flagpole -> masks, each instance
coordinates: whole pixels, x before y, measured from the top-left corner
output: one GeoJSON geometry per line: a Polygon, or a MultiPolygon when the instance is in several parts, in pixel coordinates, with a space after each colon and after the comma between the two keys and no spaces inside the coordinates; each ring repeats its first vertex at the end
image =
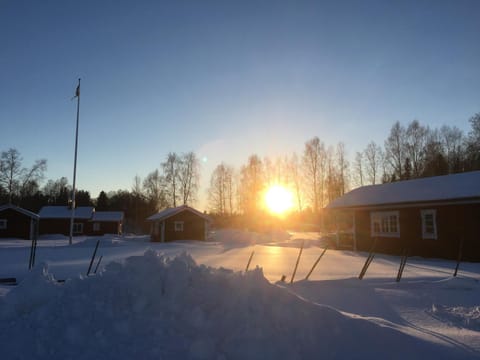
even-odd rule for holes
{"type": "Polygon", "coordinates": [[[79,77],[78,81],[78,85],[76,89],[75,97],[77,98],[77,107],[76,126],[75,145],[74,158],[73,181],[71,211],[70,228],[69,245],[72,245],[73,235],[73,231],[74,219],[76,203],[75,199],[76,191],[76,172],[77,158],[78,138],[79,120],[80,98],[80,83],[81,79],[79,77]]]}

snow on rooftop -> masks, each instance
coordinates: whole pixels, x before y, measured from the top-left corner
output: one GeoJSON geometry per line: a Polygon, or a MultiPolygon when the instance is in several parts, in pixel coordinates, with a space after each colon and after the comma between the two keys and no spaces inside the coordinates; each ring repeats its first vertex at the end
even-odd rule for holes
{"type": "MultiPolygon", "coordinates": [[[[61,219],[65,218],[67,219],[71,217],[71,209],[66,206],[45,206],[41,208],[39,214],[40,218],[54,218],[61,219]]],[[[80,219],[90,219],[94,211],[94,207],[77,207],[74,214],[75,218],[80,219]]]]}
{"type": "Polygon", "coordinates": [[[208,221],[211,219],[206,215],[197,210],[186,205],[176,207],[172,208],[167,208],[147,218],[147,220],[152,221],[157,221],[166,219],[174,215],[183,211],[189,211],[203,218],[208,221]]]}
{"type": "Polygon", "coordinates": [[[4,205],[0,206],[0,211],[5,211],[3,210],[11,209],[13,210],[21,213],[32,218],[37,219],[39,218],[39,215],[34,213],[33,212],[26,209],[24,209],[15,205],[9,204],[4,205]]]}
{"type": "Polygon", "coordinates": [[[476,198],[480,199],[480,171],[469,172],[433,177],[402,181],[377,185],[364,186],[351,191],[330,203],[326,208],[360,207],[365,206],[422,202],[461,200],[476,198]]]}
{"type": "Polygon", "coordinates": [[[101,222],[117,222],[122,221],[124,217],[124,213],[121,211],[97,211],[93,213],[92,221],[101,222]]]}

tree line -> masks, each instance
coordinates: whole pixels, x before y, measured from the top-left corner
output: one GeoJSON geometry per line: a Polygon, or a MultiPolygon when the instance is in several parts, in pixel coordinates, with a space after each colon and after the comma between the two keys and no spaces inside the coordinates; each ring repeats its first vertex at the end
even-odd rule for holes
{"type": "MultiPolygon", "coordinates": [[[[173,152],[168,154],[158,168],[149,173],[143,180],[137,175],[130,190],[121,190],[108,192],[101,191],[97,199],[92,199],[89,192],[84,190],[76,190],[76,206],[95,206],[98,211],[119,210],[125,211],[126,225],[133,231],[141,231],[145,229],[145,218],[161,209],[168,207],[174,207],[182,204],[191,205],[196,201],[198,195],[200,174],[200,167],[198,157],[192,152],[180,154],[173,152]]],[[[25,167],[20,153],[17,149],[11,148],[0,153],[0,204],[11,203],[32,211],[37,212],[45,205],[61,205],[65,206],[71,203],[72,188],[65,176],[55,180],[50,179],[41,187],[47,167],[47,160],[43,159],[37,160],[29,167],[25,167]]]]}
{"type": "MultiPolygon", "coordinates": [[[[480,112],[469,119],[471,127],[467,134],[456,127],[446,126],[431,128],[415,120],[405,125],[395,122],[382,146],[372,141],[361,151],[357,151],[350,161],[344,142],[329,146],[316,136],[306,141],[301,154],[294,153],[273,159],[252,154],[238,169],[223,162],[213,170],[207,192],[207,205],[210,213],[220,221],[231,223],[235,217],[242,225],[249,224],[244,218],[265,220],[264,192],[272,185],[280,184],[290,189],[295,202],[289,219],[317,222],[322,208],[330,202],[354,187],[431,176],[441,175],[480,169],[480,112]]],[[[125,212],[127,228],[131,231],[145,231],[145,218],[163,208],[181,205],[195,205],[199,195],[200,167],[199,159],[194,152],[179,154],[172,152],[165,156],[164,161],[143,178],[135,175],[131,189],[106,192],[102,191],[96,199],[92,199],[88,191],[76,190],[76,206],[96,205],[97,210],[121,210],[125,212]]],[[[0,204],[11,203],[36,212],[44,205],[68,205],[71,197],[71,188],[66,177],[54,180],[50,179],[41,187],[47,167],[47,160],[41,159],[26,167],[18,150],[8,149],[0,154],[0,204]]]]}
{"type": "Polygon", "coordinates": [[[480,112],[469,119],[471,128],[467,135],[455,126],[443,126],[439,128],[431,128],[415,120],[405,125],[398,122],[394,123],[387,138],[382,146],[372,141],[361,151],[356,152],[353,161],[349,161],[344,143],[340,142],[336,146],[327,145],[316,136],[305,142],[302,154],[293,154],[273,159],[266,157],[262,159],[256,154],[251,155],[245,164],[238,169],[225,163],[219,164],[212,173],[208,193],[208,204],[211,212],[224,217],[239,213],[256,215],[264,210],[262,198],[264,191],[274,184],[282,184],[290,189],[295,199],[295,212],[318,214],[323,207],[336,198],[355,187],[432,176],[443,175],[480,169],[480,112]]]}

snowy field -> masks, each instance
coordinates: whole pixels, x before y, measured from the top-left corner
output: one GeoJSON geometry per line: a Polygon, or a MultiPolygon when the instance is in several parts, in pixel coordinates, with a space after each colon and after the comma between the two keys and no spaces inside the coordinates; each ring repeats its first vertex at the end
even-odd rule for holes
{"type": "Polygon", "coordinates": [[[28,271],[30,241],[0,240],[0,278],[17,278],[18,286],[0,285],[0,359],[316,359],[480,359],[480,263],[461,263],[457,278],[452,277],[456,262],[436,259],[410,258],[399,284],[395,280],[400,262],[400,257],[376,255],[363,280],[357,278],[368,254],[360,252],[328,250],[308,280],[303,280],[323,250],[317,233],[278,233],[266,235],[237,231],[222,230],[214,234],[209,242],[187,241],[161,244],[148,242],[149,238],[136,236],[89,238],[76,238],[72,247],[62,235],[39,239],[34,270],[28,271]],[[102,259],[96,275],[85,276],[98,238],[100,243],[92,273],[101,255],[102,259]],[[302,242],[304,249],[293,284],[289,284],[302,242]],[[253,250],[254,254],[247,274],[245,268],[253,250]]]}

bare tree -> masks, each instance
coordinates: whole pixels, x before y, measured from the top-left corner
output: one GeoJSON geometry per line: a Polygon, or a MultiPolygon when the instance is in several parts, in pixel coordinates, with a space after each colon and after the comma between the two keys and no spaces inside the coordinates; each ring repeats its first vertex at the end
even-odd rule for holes
{"type": "Polygon", "coordinates": [[[454,126],[452,127],[444,125],[440,129],[437,136],[445,157],[448,165],[448,173],[454,173],[459,172],[463,170],[463,160],[465,156],[465,140],[463,132],[458,128],[454,126]]]}
{"type": "Polygon", "coordinates": [[[69,196],[71,190],[68,185],[68,179],[65,177],[61,177],[60,179],[54,180],[48,180],[48,181],[43,188],[42,191],[48,198],[48,203],[56,205],[67,205],[69,196]]]}
{"type": "Polygon", "coordinates": [[[223,163],[222,163],[216,167],[212,174],[210,181],[210,187],[208,190],[208,194],[210,205],[210,207],[215,213],[224,215],[233,213],[234,190],[233,181],[233,168],[223,163]]]}
{"type": "Polygon", "coordinates": [[[140,198],[144,196],[144,194],[142,186],[142,181],[140,176],[138,175],[136,175],[133,180],[132,189],[131,187],[131,192],[134,197],[140,198]]]}
{"type": "Polygon", "coordinates": [[[287,166],[287,172],[290,176],[289,177],[289,181],[292,185],[295,195],[297,206],[298,211],[302,211],[304,204],[304,196],[303,187],[304,183],[303,179],[301,166],[300,161],[298,156],[295,152],[288,161],[287,166]]]}
{"type": "Polygon", "coordinates": [[[0,183],[7,191],[9,202],[12,203],[13,198],[16,194],[21,197],[31,194],[34,189],[38,190],[38,182],[42,179],[47,166],[47,162],[45,159],[37,160],[30,169],[22,167],[22,163],[23,159],[17,149],[11,148],[10,149],[1,153],[0,160],[0,183]]]}
{"type": "Polygon", "coordinates": [[[194,152],[188,152],[181,157],[179,162],[178,177],[179,182],[180,186],[180,191],[184,206],[194,202],[196,197],[199,185],[200,175],[200,164],[194,152]]]}
{"type": "Polygon", "coordinates": [[[381,175],[380,173],[383,166],[383,152],[381,148],[373,141],[369,143],[364,151],[365,165],[365,171],[367,178],[368,183],[373,185],[377,183],[381,179],[381,175]]]}
{"type": "Polygon", "coordinates": [[[152,205],[156,211],[168,205],[165,194],[165,186],[166,188],[165,178],[159,173],[158,168],[152,172],[145,178],[143,183],[143,187],[146,197],[152,205]]]}
{"type": "Polygon", "coordinates": [[[428,128],[421,125],[418,120],[413,120],[408,126],[405,133],[405,144],[407,157],[411,163],[412,173],[412,177],[416,178],[420,177],[423,171],[423,167],[425,162],[425,149],[427,141],[427,137],[429,132],[428,128]]]}
{"type": "Polygon", "coordinates": [[[309,187],[309,191],[312,201],[312,207],[314,212],[318,212],[320,208],[324,206],[325,179],[326,159],[326,153],[324,144],[320,141],[318,137],[314,137],[314,138],[306,142],[303,157],[303,161],[305,172],[305,178],[309,187]]]}
{"type": "Polygon", "coordinates": [[[348,181],[347,177],[349,165],[346,152],[345,145],[343,142],[338,142],[336,149],[336,155],[338,175],[339,187],[341,197],[345,194],[348,184],[347,186],[348,181]]]}
{"type": "Polygon", "coordinates": [[[9,200],[9,203],[12,203],[12,199],[13,195],[17,192],[20,186],[20,178],[22,174],[22,162],[23,160],[19,153],[17,149],[10,148],[10,149],[1,153],[0,162],[0,183],[3,185],[7,192],[9,200]]]}
{"type": "Polygon", "coordinates": [[[363,163],[364,157],[363,152],[356,152],[354,163],[354,172],[357,186],[363,186],[364,184],[364,167],[363,163]]]}
{"type": "Polygon", "coordinates": [[[468,138],[466,143],[466,147],[467,157],[466,155],[469,170],[480,170],[480,113],[477,113],[469,119],[471,125],[471,129],[468,134],[468,138]]]}
{"type": "Polygon", "coordinates": [[[255,214],[259,209],[261,192],[264,186],[263,163],[257,155],[250,155],[247,165],[242,166],[240,174],[240,182],[239,191],[240,205],[244,213],[255,214]]]}
{"type": "Polygon", "coordinates": [[[161,165],[165,179],[166,185],[166,193],[168,202],[175,207],[177,206],[177,202],[179,195],[179,189],[181,161],[180,157],[175,153],[169,153],[165,162],[164,161],[161,165]]]}
{"type": "Polygon", "coordinates": [[[391,168],[391,176],[392,180],[399,180],[403,178],[404,173],[403,169],[405,162],[406,157],[405,148],[405,138],[406,136],[404,127],[397,121],[392,127],[389,136],[385,142],[385,156],[387,161],[391,168]]]}
{"type": "Polygon", "coordinates": [[[345,180],[344,175],[345,171],[344,148],[340,145],[340,151],[331,146],[329,146],[326,156],[327,169],[326,172],[326,192],[327,198],[329,202],[333,201],[336,198],[343,195],[345,187],[345,180]]]}

